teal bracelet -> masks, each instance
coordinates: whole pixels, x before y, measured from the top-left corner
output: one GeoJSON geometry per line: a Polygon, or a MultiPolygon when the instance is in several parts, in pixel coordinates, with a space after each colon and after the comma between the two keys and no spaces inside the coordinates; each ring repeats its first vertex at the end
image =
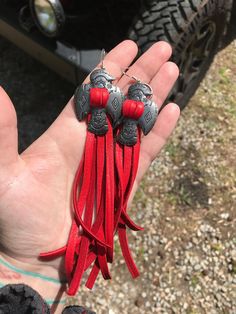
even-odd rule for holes
{"type": "Polygon", "coordinates": [[[59,304],[66,304],[66,301],[68,300],[64,299],[58,301],[56,300],[51,300],[45,299],[45,301],[48,305],[52,305],[56,304],[54,305],[59,304]]]}
{"type": "Polygon", "coordinates": [[[55,279],[51,277],[45,276],[41,274],[34,272],[33,272],[22,270],[12,265],[0,258],[0,263],[11,270],[24,275],[36,278],[39,278],[46,281],[51,282],[58,284],[65,284],[66,282],[67,281],[62,281],[55,279]]]}

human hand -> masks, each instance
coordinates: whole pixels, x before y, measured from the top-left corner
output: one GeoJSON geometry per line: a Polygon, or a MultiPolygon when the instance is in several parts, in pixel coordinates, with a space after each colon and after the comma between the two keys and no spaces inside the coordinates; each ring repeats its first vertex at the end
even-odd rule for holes
{"type": "MultiPolygon", "coordinates": [[[[0,225],[1,245],[0,254],[12,264],[57,278],[63,274],[60,259],[50,262],[43,262],[38,259],[39,252],[46,252],[61,247],[66,244],[72,220],[71,207],[71,190],[74,177],[82,155],[86,136],[86,122],[79,123],[75,115],[72,98],[63,111],[47,131],[19,156],[17,149],[17,131],[15,110],[10,100],[4,91],[0,89],[0,225]]],[[[178,67],[168,60],[171,54],[171,47],[162,41],[154,45],[131,66],[128,73],[137,77],[143,82],[148,83],[152,86],[154,93],[153,99],[160,108],[178,76],[178,67]]],[[[152,161],[158,154],[173,130],[179,117],[179,107],[174,104],[169,104],[162,110],[152,131],[142,141],[140,155],[140,161],[138,173],[132,195],[136,190],[141,179],[152,161]]],[[[132,41],[124,41],[111,51],[104,60],[104,64],[108,72],[118,79],[113,83],[118,85],[125,94],[131,81],[128,77],[122,75],[122,70],[128,68],[136,55],[138,49],[132,41]]]]}

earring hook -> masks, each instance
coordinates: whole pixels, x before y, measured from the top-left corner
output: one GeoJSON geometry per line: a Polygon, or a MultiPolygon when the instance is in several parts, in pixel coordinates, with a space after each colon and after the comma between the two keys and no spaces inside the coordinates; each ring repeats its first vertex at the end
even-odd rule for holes
{"type": "Polygon", "coordinates": [[[150,98],[153,97],[153,90],[151,86],[149,84],[145,83],[144,83],[139,79],[134,76],[131,76],[126,73],[126,71],[130,68],[126,68],[126,69],[122,71],[123,75],[124,75],[132,79],[133,79],[138,83],[148,86],[150,88],[152,95],[150,98]]]}
{"type": "Polygon", "coordinates": [[[122,74],[134,80],[139,83],[141,83],[141,80],[134,76],[131,76],[126,73],[126,71],[130,68],[125,69],[123,72],[122,70],[122,74]]]}
{"type": "Polygon", "coordinates": [[[101,54],[100,60],[101,62],[101,69],[105,70],[104,64],[104,60],[106,55],[106,53],[105,49],[102,49],[101,54]]]}

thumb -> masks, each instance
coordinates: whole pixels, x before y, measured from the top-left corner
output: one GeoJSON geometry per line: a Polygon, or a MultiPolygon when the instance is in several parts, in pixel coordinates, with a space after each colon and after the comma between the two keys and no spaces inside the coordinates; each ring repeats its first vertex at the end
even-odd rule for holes
{"type": "Polygon", "coordinates": [[[0,167],[8,166],[13,163],[17,161],[18,157],[18,140],[17,123],[16,112],[12,103],[9,97],[0,85],[0,167]]]}

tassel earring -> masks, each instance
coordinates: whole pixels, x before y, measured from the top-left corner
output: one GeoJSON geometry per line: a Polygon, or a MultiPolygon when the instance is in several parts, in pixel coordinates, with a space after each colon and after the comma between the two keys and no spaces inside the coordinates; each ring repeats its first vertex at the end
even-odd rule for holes
{"type": "Polygon", "coordinates": [[[95,69],[90,75],[90,83],[79,86],[75,92],[74,101],[76,114],[79,121],[87,120],[87,133],[84,153],[75,177],[72,190],[73,208],[74,217],[71,228],[67,245],[54,251],[40,254],[40,257],[47,258],[54,258],[60,256],[65,255],[65,266],[69,287],[67,293],[74,296],[80,285],[82,277],[85,271],[93,264],[86,286],[90,288],[92,287],[100,270],[105,280],[111,278],[107,263],[112,263],[113,259],[114,215],[114,195],[115,191],[114,164],[114,150],[113,127],[119,119],[121,114],[121,107],[124,100],[124,96],[118,87],[112,85],[114,78],[105,70],[103,62],[100,69],[95,69]]]}
{"type": "MultiPolygon", "coordinates": [[[[147,84],[142,83],[134,77],[132,77],[136,82],[129,87],[128,91],[128,95],[122,106],[122,114],[121,123],[116,133],[117,141],[115,147],[116,175],[118,179],[115,203],[116,207],[115,218],[115,228],[118,232],[119,240],[123,256],[126,262],[126,264],[133,278],[139,277],[139,272],[133,259],[129,248],[127,235],[126,231],[127,227],[135,231],[143,230],[143,228],[135,224],[128,215],[127,208],[128,200],[132,190],[138,169],[140,151],[141,137],[141,133],[147,135],[153,127],[157,118],[158,112],[157,106],[151,99],[153,92],[151,87],[147,84]]],[[[124,74],[128,76],[125,72],[124,74]]]]}

